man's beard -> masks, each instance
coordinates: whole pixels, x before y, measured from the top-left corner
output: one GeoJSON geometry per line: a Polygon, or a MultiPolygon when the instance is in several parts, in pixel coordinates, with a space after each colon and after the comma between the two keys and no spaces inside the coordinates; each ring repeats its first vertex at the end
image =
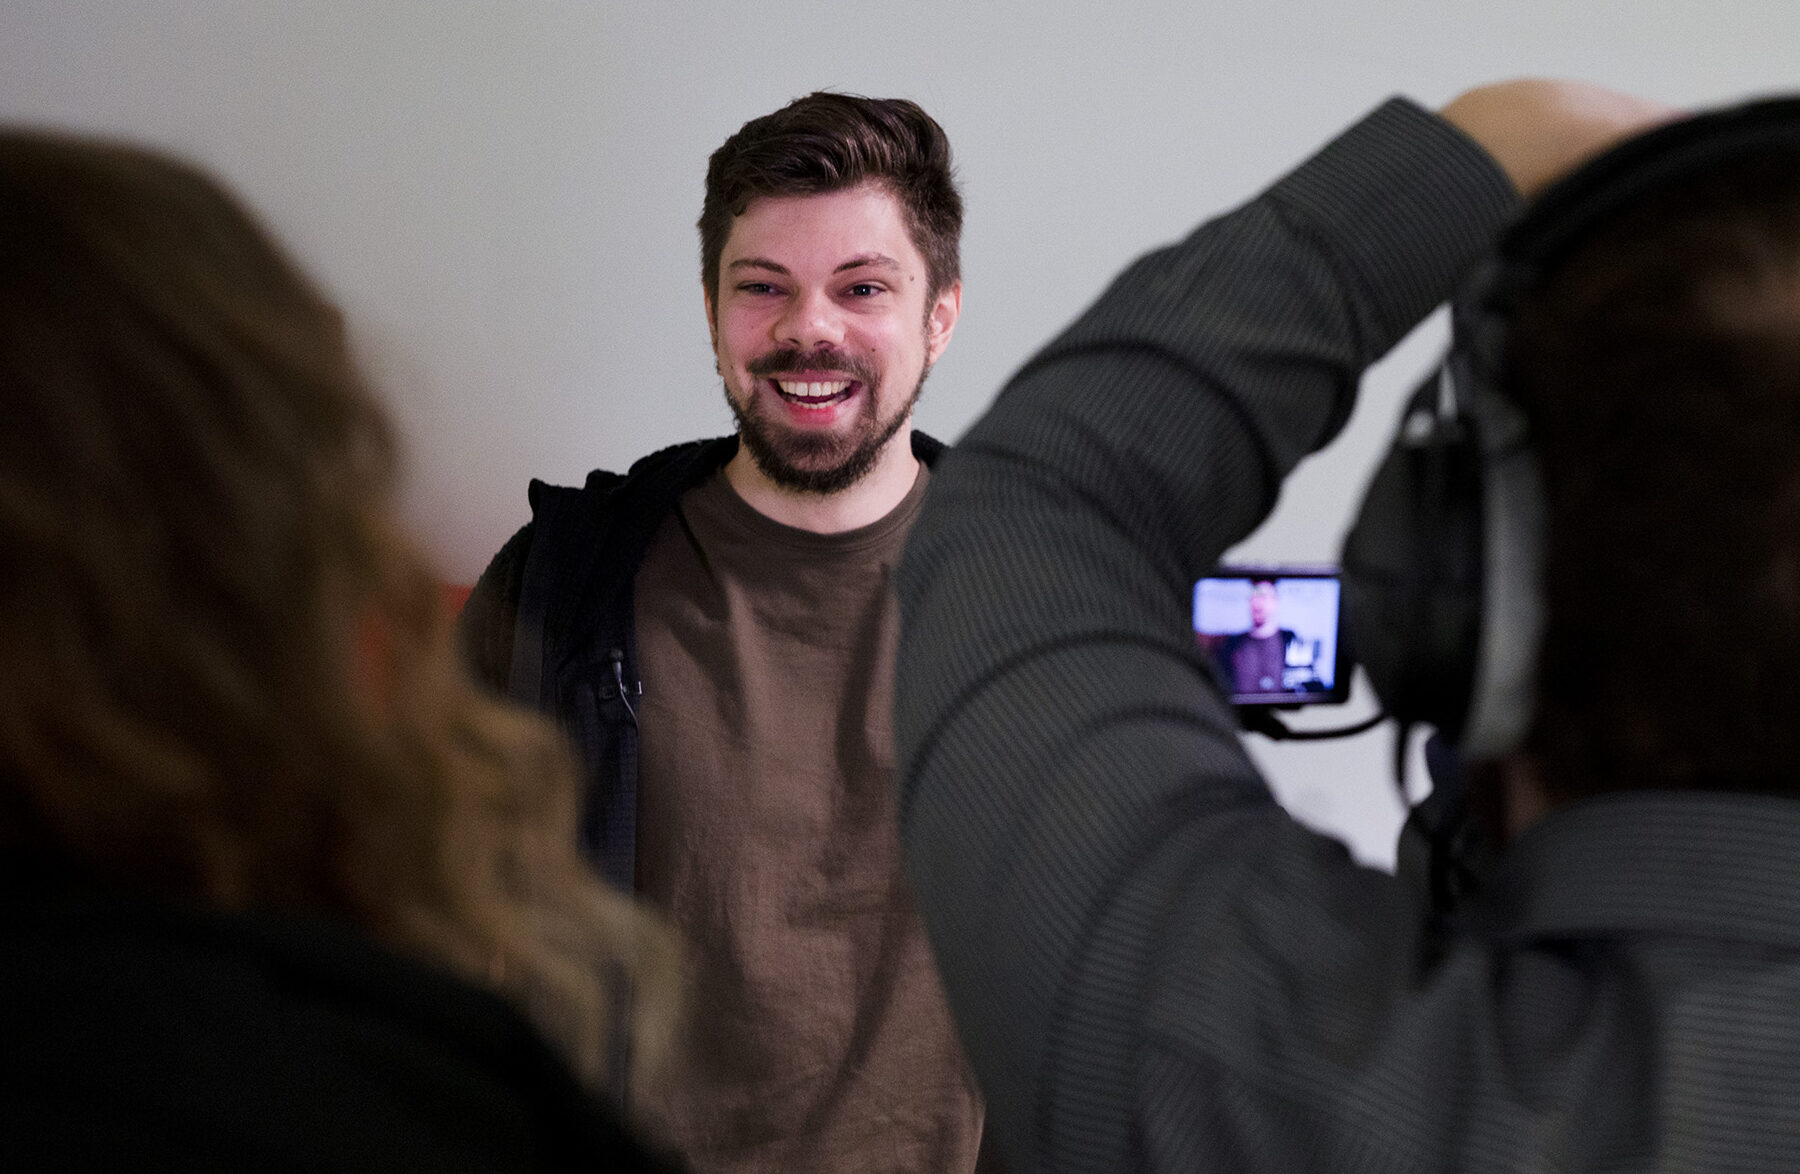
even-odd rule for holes
{"type": "Polygon", "coordinates": [[[842,435],[785,430],[770,423],[760,410],[758,398],[752,393],[742,405],[727,387],[726,398],[735,418],[741,443],[759,470],[777,487],[796,493],[824,496],[842,491],[857,483],[874,468],[883,450],[911,416],[930,370],[927,364],[909,398],[886,420],[876,416],[878,386],[867,366],[830,353],[805,356],[796,351],[781,351],[762,356],[747,366],[753,377],[788,370],[831,369],[857,373],[870,409],[859,413],[850,432],[842,435]]]}

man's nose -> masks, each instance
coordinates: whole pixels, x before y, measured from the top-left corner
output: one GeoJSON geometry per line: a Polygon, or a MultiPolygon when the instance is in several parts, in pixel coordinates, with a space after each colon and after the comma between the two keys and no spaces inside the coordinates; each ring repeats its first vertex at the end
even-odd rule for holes
{"type": "Polygon", "coordinates": [[[798,292],[790,301],[775,325],[776,341],[803,350],[811,350],[823,345],[835,346],[843,342],[844,334],[842,312],[825,291],[812,290],[798,292]]]}

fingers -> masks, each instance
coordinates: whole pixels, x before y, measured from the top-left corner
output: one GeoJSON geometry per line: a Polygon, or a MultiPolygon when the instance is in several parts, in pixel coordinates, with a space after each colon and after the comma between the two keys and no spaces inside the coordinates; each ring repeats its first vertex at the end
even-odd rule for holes
{"type": "Polygon", "coordinates": [[[1529,198],[1574,167],[1620,141],[1683,115],[1683,110],[1588,83],[1541,79],[1525,79],[1476,87],[1455,98],[1440,111],[1441,116],[1478,142],[1502,167],[1522,196],[1529,198]]]}

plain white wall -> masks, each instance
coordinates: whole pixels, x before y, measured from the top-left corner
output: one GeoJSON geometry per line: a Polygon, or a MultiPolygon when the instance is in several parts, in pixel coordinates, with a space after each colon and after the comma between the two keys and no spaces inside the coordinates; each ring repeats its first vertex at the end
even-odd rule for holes
{"type": "MultiPolygon", "coordinates": [[[[1436,105],[1474,82],[1533,73],[1583,77],[1679,103],[1720,101],[1800,82],[1800,5],[1791,0],[1528,0],[1480,5],[1457,0],[1308,0],[1297,2],[919,0],[912,4],[444,0],[0,0],[0,116],[129,136],[176,149],[209,165],[248,197],[345,307],[406,432],[412,456],[407,507],[451,578],[468,581],[527,514],[526,479],[576,482],[592,467],[618,468],[657,446],[730,428],[705,340],[694,229],[707,154],[743,122],[818,87],[918,99],[950,132],[967,200],[964,317],[919,409],[919,425],[947,440],[959,436],[1016,364],[1082,307],[1130,257],[1247,197],[1371,104],[1396,91],[1436,105]]],[[[1291,480],[1278,513],[1239,552],[1260,560],[1329,560],[1406,387],[1440,346],[1441,324],[1418,332],[1372,375],[1348,433],[1291,480]]],[[[1389,780],[1389,735],[1338,743],[1252,747],[1286,802],[1310,822],[1338,831],[1365,860],[1389,861],[1400,809],[1389,780]]],[[[1365,697],[1325,723],[1366,713],[1365,697]]]]}

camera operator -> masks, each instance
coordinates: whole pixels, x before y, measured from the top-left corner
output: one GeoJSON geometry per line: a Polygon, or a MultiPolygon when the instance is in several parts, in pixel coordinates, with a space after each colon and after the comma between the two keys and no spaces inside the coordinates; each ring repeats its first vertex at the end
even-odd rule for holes
{"type": "Polygon", "coordinates": [[[1470,91],[1435,115],[1401,99],[1384,104],[1245,207],[1134,263],[1070,329],[1029,362],[937,474],[902,568],[898,700],[903,834],[928,928],[998,1136],[1017,1170],[1254,1170],[1789,1169],[1800,1150],[1800,721],[1800,462],[1800,151],[1752,156],[1701,180],[1665,185],[1573,247],[1513,312],[1509,377],[1539,446],[1546,513],[1542,654],[1528,736],[1482,771],[1504,809],[1503,846],[1477,894],[1440,921],[1405,880],[1356,865],[1337,842],[1301,828],[1278,807],[1248,757],[1186,624],[1189,586],[1269,513],[1284,475],[1343,425],[1363,371],[1447,295],[1520,204],[1605,147],[1671,119],[1662,107],[1573,83],[1515,82],[1470,91]],[[1757,613],[1757,639],[1741,637],[1745,606],[1757,613]]]}

